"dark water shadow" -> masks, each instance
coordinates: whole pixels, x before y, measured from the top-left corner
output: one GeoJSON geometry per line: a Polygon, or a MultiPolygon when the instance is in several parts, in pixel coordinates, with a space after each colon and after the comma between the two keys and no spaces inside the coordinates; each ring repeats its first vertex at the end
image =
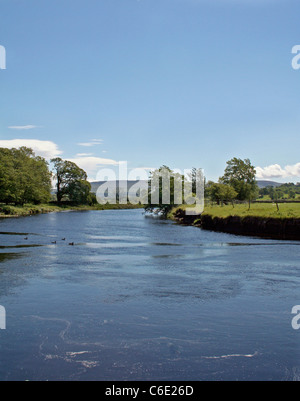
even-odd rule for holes
{"type": "Polygon", "coordinates": [[[173,246],[177,247],[179,246],[183,246],[183,244],[169,243],[155,242],[157,243],[152,243],[149,245],[160,246],[173,246]]]}
{"type": "Polygon", "coordinates": [[[299,242],[270,242],[266,243],[228,243],[225,245],[233,247],[238,246],[248,246],[246,247],[253,246],[283,246],[292,245],[299,246],[300,244],[299,242]]]}
{"type": "Polygon", "coordinates": [[[0,232],[0,235],[4,235],[19,236],[28,236],[29,234],[30,233],[25,233],[9,232],[0,232]]]}
{"type": "Polygon", "coordinates": [[[13,253],[0,253],[0,263],[4,262],[4,261],[20,258],[24,255],[23,254],[13,253]]]}
{"type": "Polygon", "coordinates": [[[183,258],[186,256],[184,255],[151,255],[151,258],[158,259],[174,259],[183,258]]]}
{"type": "Polygon", "coordinates": [[[5,246],[0,246],[0,249],[14,249],[31,248],[42,247],[46,245],[36,244],[30,244],[28,245],[21,245],[5,246]]]}
{"type": "Polygon", "coordinates": [[[25,237],[32,236],[41,236],[43,235],[35,233],[31,233],[25,232],[27,233],[19,232],[0,232],[0,235],[13,236],[21,236],[25,237]]]}

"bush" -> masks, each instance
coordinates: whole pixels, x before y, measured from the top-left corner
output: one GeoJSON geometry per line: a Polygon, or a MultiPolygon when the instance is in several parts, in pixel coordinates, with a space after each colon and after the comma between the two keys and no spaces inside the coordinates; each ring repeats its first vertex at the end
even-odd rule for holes
{"type": "Polygon", "coordinates": [[[13,208],[9,206],[5,206],[1,208],[0,209],[0,213],[6,215],[15,215],[15,212],[13,208]]]}

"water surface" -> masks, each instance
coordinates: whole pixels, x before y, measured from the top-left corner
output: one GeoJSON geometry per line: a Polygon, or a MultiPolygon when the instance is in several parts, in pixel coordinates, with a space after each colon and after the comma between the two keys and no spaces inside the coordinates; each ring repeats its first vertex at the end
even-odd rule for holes
{"type": "Polygon", "coordinates": [[[300,303],[299,289],[300,285],[300,243],[268,240],[203,231],[198,228],[181,226],[170,222],[144,217],[141,210],[57,213],[0,221],[0,304],[6,308],[8,329],[0,331],[0,380],[297,380],[300,376],[300,332],[292,330],[291,308],[300,303]]]}

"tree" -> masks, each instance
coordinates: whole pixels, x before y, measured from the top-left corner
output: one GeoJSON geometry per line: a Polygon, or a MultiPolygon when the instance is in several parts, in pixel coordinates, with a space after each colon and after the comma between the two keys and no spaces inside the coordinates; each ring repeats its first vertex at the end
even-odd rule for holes
{"type": "Polygon", "coordinates": [[[241,160],[243,159],[234,158],[227,162],[227,166],[224,175],[220,179],[220,183],[229,185],[234,188],[237,193],[237,199],[242,201],[247,199],[249,202],[249,209],[251,205],[251,200],[255,199],[258,195],[258,188],[256,180],[256,172],[255,168],[251,163],[249,159],[241,160]]]}
{"type": "Polygon", "coordinates": [[[192,193],[195,194],[196,194],[197,190],[196,186],[197,184],[197,168],[193,167],[191,171],[190,178],[192,182],[192,193]]]}
{"type": "Polygon", "coordinates": [[[218,204],[220,203],[223,205],[224,202],[231,202],[234,207],[233,199],[234,201],[235,197],[236,199],[237,193],[234,189],[234,188],[227,184],[213,183],[210,187],[210,199],[214,202],[215,200],[218,204]]]}
{"type": "Polygon", "coordinates": [[[26,203],[33,203],[37,204],[49,201],[51,194],[51,172],[49,171],[48,164],[45,159],[35,155],[31,148],[22,147],[19,149],[0,149],[0,201],[7,203],[14,203],[22,206],[26,203]]]}
{"type": "Polygon", "coordinates": [[[91,198],[89,197],[91,189],[91,185],[88,181],[84,180],[74,180],[73,182],[69,184],[68,192],[68,196],[71,201],[78,204],[84,204],[89,203],[91,198]]]}
{"type": "Polygon", "coordinates": [[[11,150],[5,148],[1,148],[0,151],[0,201],[8,204],[14,202],[14,189],[15,185],[14,166],[14,161],[13,156],[11,150]]]}
{"type": "Polygon", "coordinates": [[[273,190],[270,195],[271,199],[275,202],[277,209],[278,212],[279,210],[279,206],[278,201],[283,198],[283,194],[284,195],[282,190],[278,188],[273,189],[273,190]]]}
{"type": "Polygon", "coordinates": [[[171,209],[175,206],[182,204],[183,196],[183,182],[184,178],[181,174],[175,173],[167,166],[163,166],[151,172],[148,186],[148,190],[147,199],[143,202],[146,206],[145,207],[145,211],[153,212],[155,210],[159,212],[165,217],[171,209]]]}
{"type": "Polygon", "coordinates": [[[289,189],[288,194],[289,199],[295,199],[296,197],[296,191],[293,189],[289,189]]]}
{"type": "Polygon", "coordinates": [[[209,180],[206,182],[205,183],[205,199],[212,199],[211,193],[213,185],[216,184],[213,181],[209,180]]]}
{"type": "Polygon", "coordinates": [[[57,202],[61,203],[63,199],[65,199],[77,203],[81,204],[88,203],[90,198],[91,184],[87,180],[87,175],[85,171],[72,162],[63,160],[60,158],[56,158],[51,160],[54,166],[54,171],[56,180],[57,194],[57,202]]]}

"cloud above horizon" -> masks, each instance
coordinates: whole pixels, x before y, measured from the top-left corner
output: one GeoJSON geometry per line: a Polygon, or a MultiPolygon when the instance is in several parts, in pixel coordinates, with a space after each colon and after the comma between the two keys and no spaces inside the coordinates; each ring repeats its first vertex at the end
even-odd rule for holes
{"type": "Polygon", "coordinates": [[[256,167],[256,171],[257,173],[256,178],[259,179],[282,179],[296,177],[300,177],[300,163],[297,163],[293,165],[288,165],[283,168],[278,164],[276,164],[261,168],[262,167],[256,167]]]}
{"type": "Polygon", "coordinates": [[[63,152],[59,150],[58,145],[51,141],[45,141],[33,139],[14,139],[10,140],[0,140],[0,147],[10,149],[15,148],[26,147],[30,148],[34,151],[36,155],[43,157],[48,160],[60,156],[63,152]]]}
{"type": "Polygon", "coordinates": [[[78,143],[78,146],[89,147],[98,146],[96,145],[101,145],[103,144],[103,140],[101,139],[94,139],[88,142],[78,143]]]}
{"type": "Polygon", "coordinates": [[[33,125],[26,125],[22,126],[10,126],[7,128],[14,130],[28,130],[37,128],[39,126],[33,125]]]}
{"type": "MultiPolygon", "coordinates": [[[[53,158],[60,157],[64,153],[59,149],[58,145],[51,141],[45,141],[33,139],[14,139],[10,140],[0,140],[0,148],[6,148],[10,149],[15,148],[26,147],[30,148],[34,151],[36,155],[43,157],[49,161],[53,158]]],[[[78,153],[75,157],[65,158],[65,159],[75,163],[81,168],[87,172],[89,179],[93,179],[96,177],[97,173],[102,167],[113,166],[118,166],[119,162],[115,160],[111,159],[97,157],[90,153],[78,153]]],[[[94,143],[97,144],[99,140],[94,140],[94,143]]]]}
{"type": "Polygon", "coordinates": [[[84,170],[87,174],[89,179],[91,180],[95,180],[96,178],[97,173],[102,167],[113,166],[118,166],[120,162],[110,159],[108,159],[91,156],[82,156],[79,154],[74,158],[68,158],[66,159],[74,163],[84,170]]]}

